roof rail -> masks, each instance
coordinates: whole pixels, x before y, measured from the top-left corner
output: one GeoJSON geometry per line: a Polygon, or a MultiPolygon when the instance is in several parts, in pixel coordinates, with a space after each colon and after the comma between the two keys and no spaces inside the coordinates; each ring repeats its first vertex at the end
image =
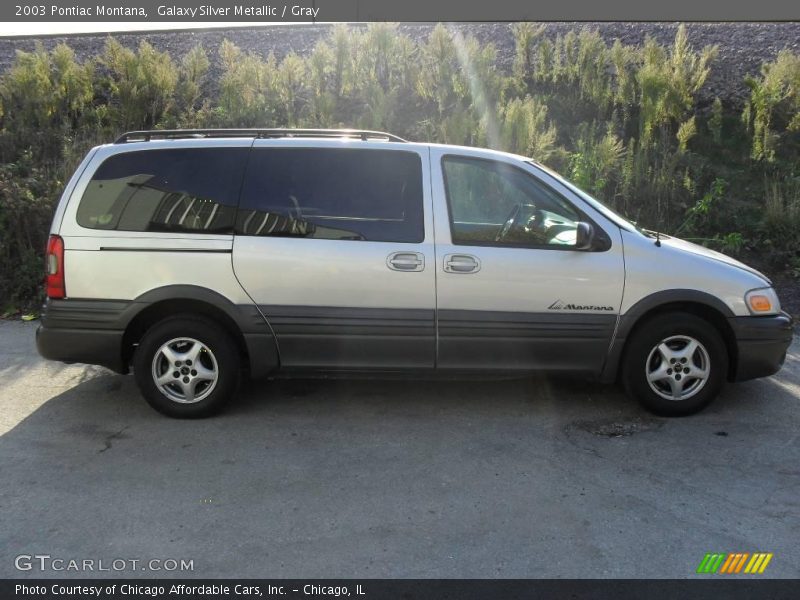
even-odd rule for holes
{"type": "Polygon", "coordinates": [[[292,129],[288,128],[260,129],[184,129],[162,130],[147,130],[126,132],[116,139],[114,143],[118,144],[156,139],[215,138],[231,137],[276,138],[286,137],[299,138],[355,138],[363,141],[374,140],[384,140],[394,142],[406,142],[408,141],[392,134],[378,131],[351,129],[292,129]]]}

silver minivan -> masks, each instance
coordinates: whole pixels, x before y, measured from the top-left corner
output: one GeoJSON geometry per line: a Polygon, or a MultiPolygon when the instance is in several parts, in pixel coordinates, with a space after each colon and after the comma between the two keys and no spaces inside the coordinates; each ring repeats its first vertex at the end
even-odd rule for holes
{"type": "Polygon", "coordinates": [[[144,397],[155,409],[174,417],[209,416],[235,395],[243,371],[252,377],[301,376],[314,372],[524,376],[539,371],[570,373],[604,382],[620,381],[630,395],[658,414],[685,415],[701,409],[717,395],[724,383],[771,375],[780,369],[792,337],[792,324],[765,275],[727,256],[684,241],[638,228],[542,165],[525,157],[483,149],[407,142],[387,133],[351,130],[192,130],[132,132],[90,151],[67,185],[54,216],[47,252],[47,302],[37,334],[38,351],[48,359],[103,365],[123,374],[132,369],[144,397]]]}

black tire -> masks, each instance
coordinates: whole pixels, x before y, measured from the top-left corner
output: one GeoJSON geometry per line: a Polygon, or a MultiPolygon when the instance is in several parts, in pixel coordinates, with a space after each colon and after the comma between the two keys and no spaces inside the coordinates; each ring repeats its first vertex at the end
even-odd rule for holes
{"type": "MultiPolygon", "coordinates": [[[[145,332],[133,357],[134,374],[141,392],[149,404],[162,414],[177,418],[200,418],[209,416],[217,412],[236,395],[240,381],[241,358],[237,346],[226,331],[208,319],[192,316],[182,315],[165,319],[152,326],[145,332]],[[194,362],[183,360],[178,368],[160,349],[170,342],[169,350],[185,352],[196,348],[192,341],[200,343],[199,350],[194,362]],[[160,387],[155,380],[155,371],[161,372],[164,377],[173,376],[177,372],[180,376],[160,387]],[[216,372],[216,379],[203,379],[204,375],[211,377],[216,372]],[[202,371],[192,370],[193,365],[202,371]]],[[[177,358],[190,356],[190,354],[175,354],[177,358]]]]}
{"type": "Polygon", "coordinates": [[[676,311],[655,316],[637,327],[625,348],[620,378],[628,395],[636,399],[651,412],[664,416],[681,416],[693,414],[701,410],[717,397],[727,377],[729,360],[726,346],[720,332],[711,324],[699,317],[688,313],[676,311]],[[691,339],[699,343],[699,347],[692,353],[691,339]],[[654,387],[662,393],[679,399],[667,399],[655,391],[654,387]],[[653,385],[648,380],[648,372],[654,377],[653,385]],[[662,342],[666,342],[661,351],[657,348],[662,342]],[[687,353],[693,354],[684,362],[687,353]],[[705,370],[708,376],[701,377],[705,370]],[[686,398],[680,398],[685,392],[686,398]]]}

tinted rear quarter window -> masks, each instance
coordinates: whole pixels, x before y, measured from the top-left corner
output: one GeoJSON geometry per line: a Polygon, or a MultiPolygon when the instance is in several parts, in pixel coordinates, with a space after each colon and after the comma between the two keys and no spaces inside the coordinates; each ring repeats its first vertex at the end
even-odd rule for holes
{"type": "Polygon", "coordinates": [[[417,153],[405,151],[366,149],[294,148],[254,148],[250,157],[235,232],[240,235],[298,237],[328,239],[418,243],[424,240],[422,175],[421,160],[417,153]]]}
{"type": "Polygon", "coordinates": [[[77,221],[80,226],[92,229],[147,232],[175,232],[232,233],[237,201],[249,148],[184,148],[135,151],[116,154],[106,159],[95,172],[82,198],[77,211],[77,221]]]}

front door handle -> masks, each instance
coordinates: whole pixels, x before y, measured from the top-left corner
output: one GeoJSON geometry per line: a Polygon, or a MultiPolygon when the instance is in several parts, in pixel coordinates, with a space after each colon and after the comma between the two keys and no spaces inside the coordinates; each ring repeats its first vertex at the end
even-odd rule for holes
{"type": "Polygon", "coordinates": [[[414,272],[424,271],[425,261],[423,253],[398,251],[390,254],[387,258],[387,265],[389,269],[397,271],[414,272]]]}
{"type": "Polygon", "coordinates": [[[444,271],[448,273],[465,274],[475,273],[479,271],[481,267],[480,260],[475,256],[464,254],[449,254],[444,256],[444,271]]]}

